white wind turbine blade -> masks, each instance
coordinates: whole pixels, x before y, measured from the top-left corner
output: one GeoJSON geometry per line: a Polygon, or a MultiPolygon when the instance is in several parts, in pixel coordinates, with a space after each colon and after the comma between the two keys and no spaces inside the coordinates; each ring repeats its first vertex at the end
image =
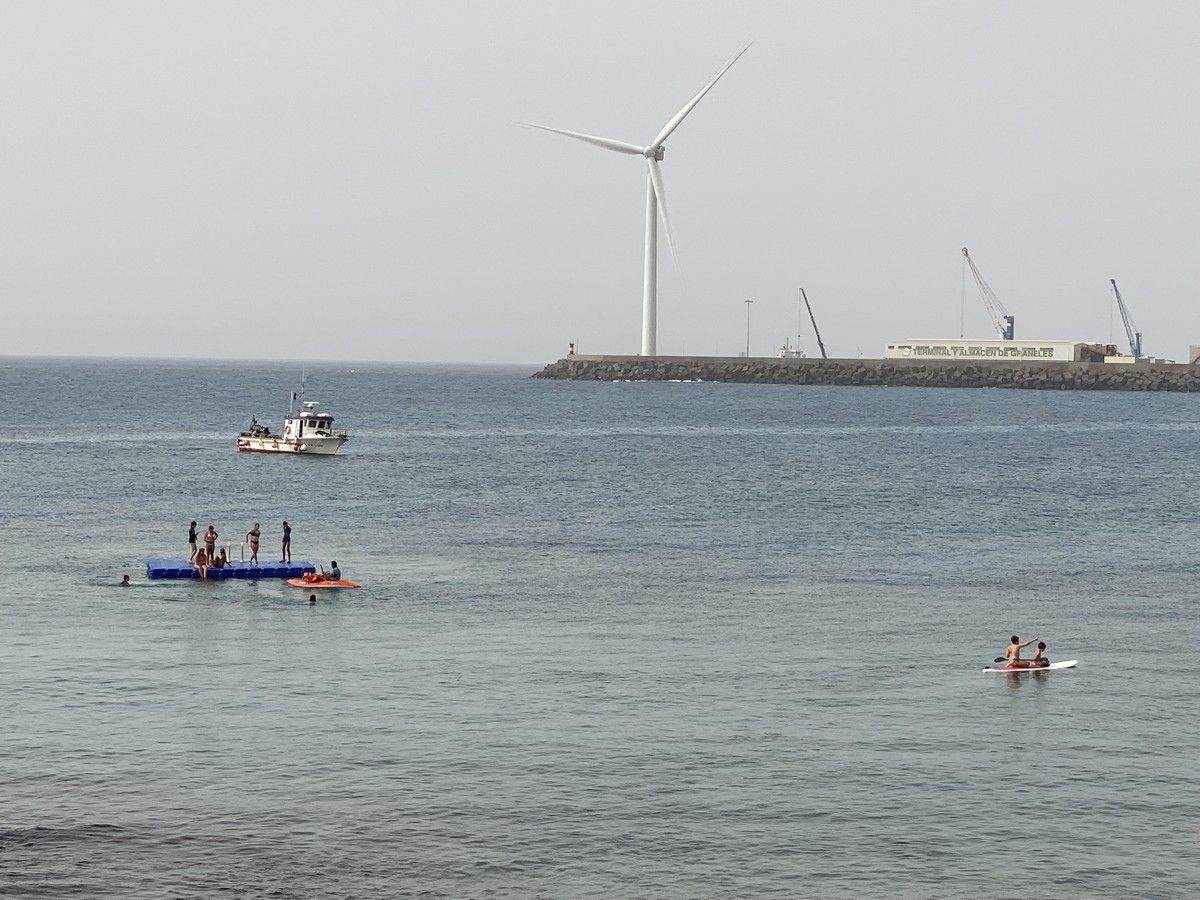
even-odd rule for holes
{"type": "Polygon", "coordinates": [[[674,267],[682,282],[682,272],[677,257],[669,222],[669,217],[664,184],[660,166],[656,160],[652,158],[647,159],[651,181],[656,198],[659,212],[663,225],[674,267]]]}
{"type": "Polygon", "coordinates": [[[595,136],[559,129],[533,123],[517,122],[516,124],[523,126],[571,137],[602,148],[633,155],[642,155],[644,148],[623,142],[595,136]]]}
{"type": "Polygon", "coordinates": [[[655,148],[660,147],[675,129],[725,73],[750,47],[753,42],[751,42],[725,65],[709,83],[678,112],[664,127],[655,139],[651,142],[650,147],[655,148]]]}

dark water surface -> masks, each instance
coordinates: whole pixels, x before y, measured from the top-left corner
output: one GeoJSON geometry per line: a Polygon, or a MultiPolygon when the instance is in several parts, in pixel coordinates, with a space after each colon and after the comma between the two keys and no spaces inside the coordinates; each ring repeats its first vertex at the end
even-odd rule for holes
{"type": "Polygon", "coordinates": [[[964,897],[1018,891],[1037,896],[1187,896],[1200,884],[1200,721],[1196,707],[1199,398],[1190,395],[537,382],[522,368],[310,366],[308,396],[325,401],[353,438],[336,460],[236,454],[232,438],[254,412],[277,428],[299,369],[285,365],[40,361],[0,359],[0,554],[0,895],[40,897],[747,897],[964,897]],[[185,553],[190,518],[237,542],[255,519],[264,523],[264,558],[277,558],[280,520],[294,524],[296,557],[337,561],[364,589],[320,598],[277,582],[146,582],[143,559],[185,553]],[[1078,670],[1013,677],[979,673],[1013,631],[1047,640],[1052,658],[1079,658],[1078,670]]]}

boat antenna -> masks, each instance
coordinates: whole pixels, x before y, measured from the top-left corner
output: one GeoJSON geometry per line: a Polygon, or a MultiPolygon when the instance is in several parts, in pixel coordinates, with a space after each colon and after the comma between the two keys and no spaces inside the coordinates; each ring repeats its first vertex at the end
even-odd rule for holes
{"type": "Polygon", "coordinates": [[[305,373],[304,367],[302,367],[302,373],[301,384],[298,392],[294,390],[291,393],[289,401],[289,417],[293,416],[293,405],[298,402],[302,405],[304,393],[305,373]]]}

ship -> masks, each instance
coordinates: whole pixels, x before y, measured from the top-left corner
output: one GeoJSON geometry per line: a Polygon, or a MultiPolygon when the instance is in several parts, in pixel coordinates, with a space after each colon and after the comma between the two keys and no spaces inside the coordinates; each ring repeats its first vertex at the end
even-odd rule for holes
{"type": "Polygon", "coordinates": [[[335,455],[350,438],[346,432],[335,432],[333,428],[334,419],[330,414],[317,411],[319,403],[315,401],[301,401],[299,414],[292,414],[291,410],[284,421],[282,434],[273,434],[269,427],[258,422],[257,418],[252,418],[250,427],[237,436],[237,449],[242,452],[327,455],[335,455]]]}

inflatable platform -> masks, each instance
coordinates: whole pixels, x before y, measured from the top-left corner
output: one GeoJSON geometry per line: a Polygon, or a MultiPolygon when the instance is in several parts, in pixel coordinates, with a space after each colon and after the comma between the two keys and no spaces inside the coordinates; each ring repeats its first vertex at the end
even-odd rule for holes
{"type": "MultiPolygon", "coordinates": [[[[303,574],[317,571],[315,565],[303,560],[285,564],[261,562],[255,565],[243,562],[232,562],[223,568],[209,568],[207,574],[208,580],[215,580],[235,578],[240,579],[281,579],[300,578],[303,574]]],[[[147,576],[151,579],[182,579],[199,578],[199,573],[195,566],[186,559],[147,559],[146,564],[147,576]]]]}

